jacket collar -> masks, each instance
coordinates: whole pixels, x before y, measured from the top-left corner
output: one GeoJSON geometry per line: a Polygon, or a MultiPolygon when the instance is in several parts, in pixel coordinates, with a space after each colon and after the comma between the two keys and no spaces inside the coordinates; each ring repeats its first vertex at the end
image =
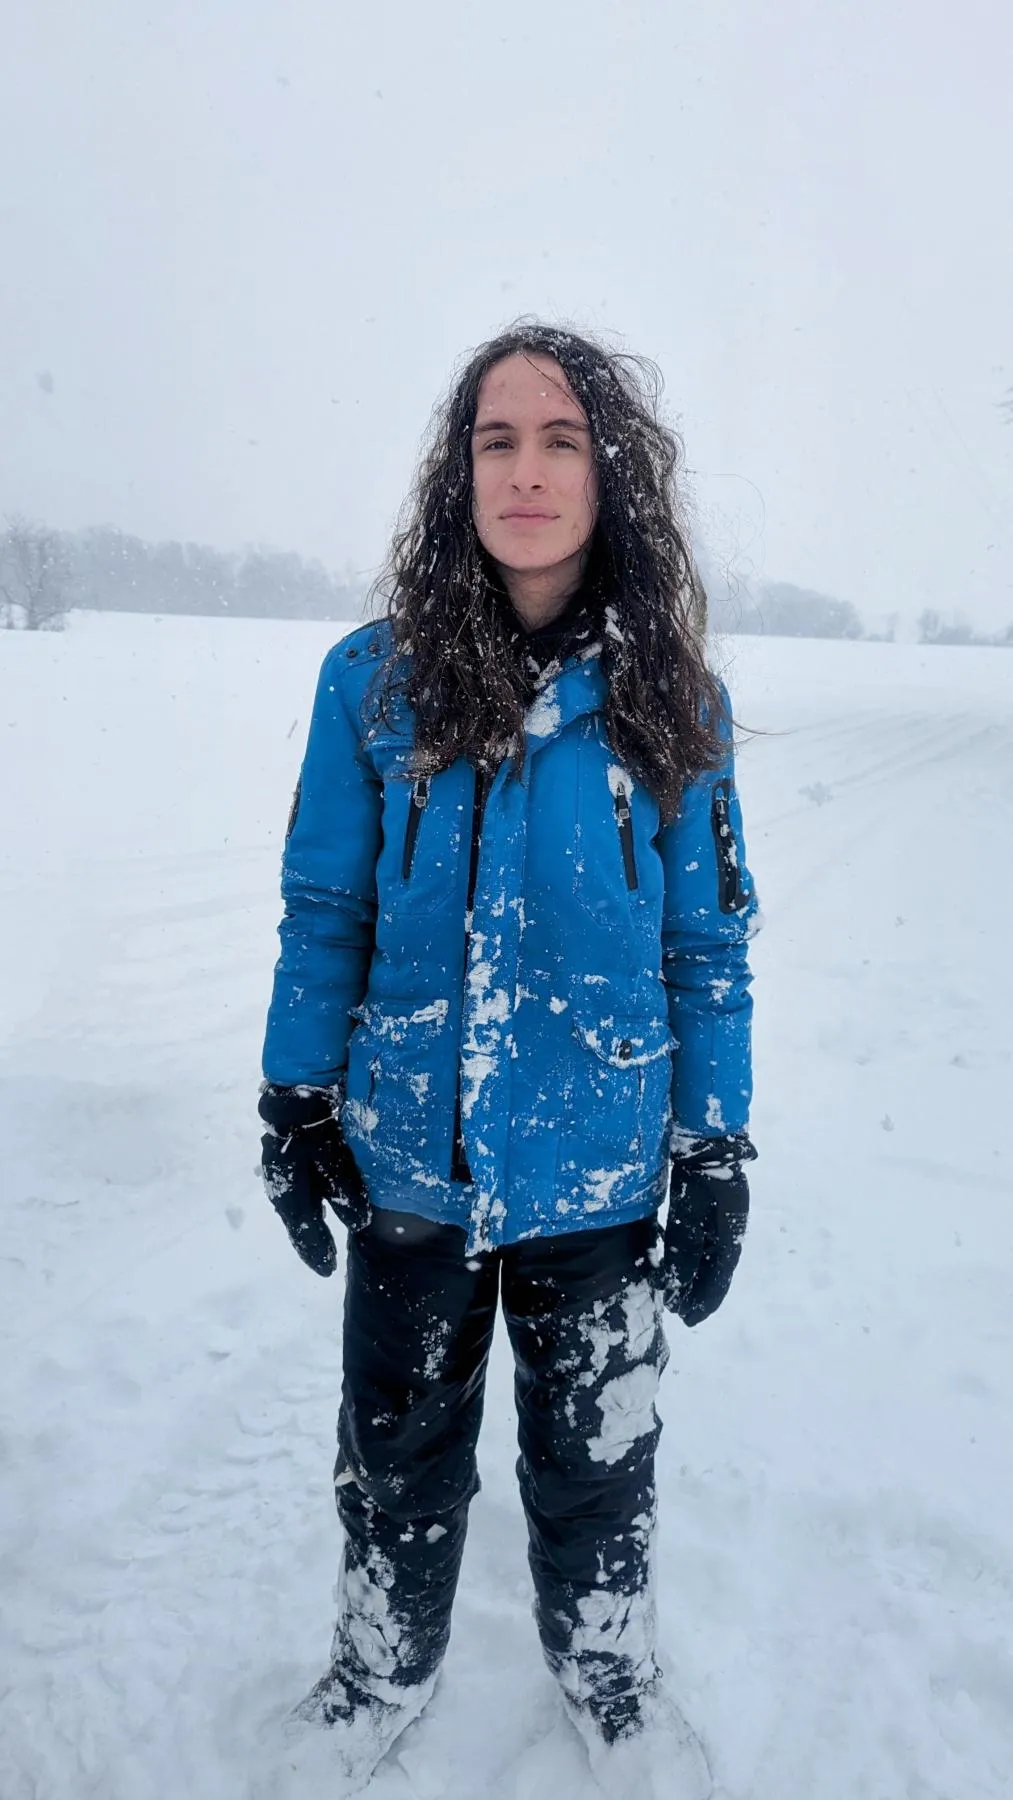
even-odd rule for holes
{"type": "MultiPolygon", "coordinates": [[[[599,650],[590,646],[577,657],[565,663],[559,673],[542,683],[525,718],[526,749],[528,754],[536,753],[577,719],[604,710],[607,687],[601,668],[599,650]]],[[[410,750],[413,734],[412,715],[402,702],[391,717],[382,722],[376,717],[366,720],[366,742],[401,744],[410,750]]]]}
{"type": "Polygon", "coordinates": [[[557,676],[547,681],[540,689],[526,716],[525,731],[528,752],[534,753],[556,737],[578,718],[603,710],[606,694],[606,681],[601,669],[599,653],[585,652],[583,658],[566,663],[557,676]]]}

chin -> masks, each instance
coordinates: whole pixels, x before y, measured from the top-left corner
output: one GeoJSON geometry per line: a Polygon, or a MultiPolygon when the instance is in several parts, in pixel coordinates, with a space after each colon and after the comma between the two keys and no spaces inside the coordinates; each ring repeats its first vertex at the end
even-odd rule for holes
{"type": "Polygon", "coordinates": [[[492,552],[494,559],[502,567],[515,573],[528,573],[540,570],[549,570],[569,560],[573,553],[569,548],[553,551],[536,544],[520,545],[514,542],[497,552],[492,552]]]}
{"type": "Polygon", "coordinates": [[[508,572],[516,574],[526,574],[547,573],[556,567],[563,559],[532,557],[527,559],[513,558],[507,559],[500,559],[500,566],[508,572]]]}

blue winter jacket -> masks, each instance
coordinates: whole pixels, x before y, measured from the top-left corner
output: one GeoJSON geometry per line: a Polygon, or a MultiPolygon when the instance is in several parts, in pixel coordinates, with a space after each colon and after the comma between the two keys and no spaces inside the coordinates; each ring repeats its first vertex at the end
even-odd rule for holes
{"type": "Polygon", "coordinates": [[[471,917],[467,918],[475,771],[463,758],[429,780],[413,777],[411,714],[379,723],[374,691],[389,641],[386,628],[367,626],[337,644],[323,663],[283,866],[284,917],[264,1054],[264,1076],[273,1083],[344,1087],[343,1124],[374,1203],[467,1227],[472,1253],[523,1238],[609,1225],[647,1215],[664,1200],[673,1129],[714,1137],[745,1127],[751,1090],[747,947],[756,905],[745,862],[730,743],[724,766],[690,786],[675,821],[662,829],[656,800],[620,765],[604,730],[605,681],[595,652],[573,659],[542,689],[527,719],[524,773],[503,764],[487,789],[471,917]]]}

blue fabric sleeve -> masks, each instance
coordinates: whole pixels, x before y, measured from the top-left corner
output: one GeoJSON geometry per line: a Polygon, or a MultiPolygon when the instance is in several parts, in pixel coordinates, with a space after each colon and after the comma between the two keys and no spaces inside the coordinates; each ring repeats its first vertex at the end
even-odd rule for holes
{"type": "Polygon", "coordinates": [[[264,1075],[272,1084],[329,1086],[343,1078],[352,1011],[364,998],[373,949],[377,911],[376,869],[381,837],[381,785],[362,753],[356,682],[344,648],[339,644],[325,659],[318,683],[308,741],[282,865],[283,918],[279,930],[281,953],[276,967],[263,1056],[264,1075]]]}
{"type": "Polygon", "coordinates": [[[672,1102],[677,1148],[680,1132],[707,1137],[739,1132],[747,1126],[752,1089],[750,975],[746,948],[759,923],[757,900],[746,864],[740,807],[734,784],[734,762],[729,726],[727,756],[720,767],[701,776],[686,791],[679,814],[658,839],[665,870],[662,971],[667,994],[670,1027],[675,1041],[672,1102]]]}

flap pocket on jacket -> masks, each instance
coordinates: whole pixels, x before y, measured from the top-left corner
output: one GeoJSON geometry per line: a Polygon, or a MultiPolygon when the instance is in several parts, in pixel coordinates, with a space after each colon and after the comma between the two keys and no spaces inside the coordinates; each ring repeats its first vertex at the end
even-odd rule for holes
{"type": "Polygon", "coordinates": [[[587,1015],[573,1015],[573,1030],[580,1043],[603,1063],[618,1070],[640,1067],[672,1052],[672,1040],[667,1021],[611,1015],[605,1020],[587,1015]]]}

